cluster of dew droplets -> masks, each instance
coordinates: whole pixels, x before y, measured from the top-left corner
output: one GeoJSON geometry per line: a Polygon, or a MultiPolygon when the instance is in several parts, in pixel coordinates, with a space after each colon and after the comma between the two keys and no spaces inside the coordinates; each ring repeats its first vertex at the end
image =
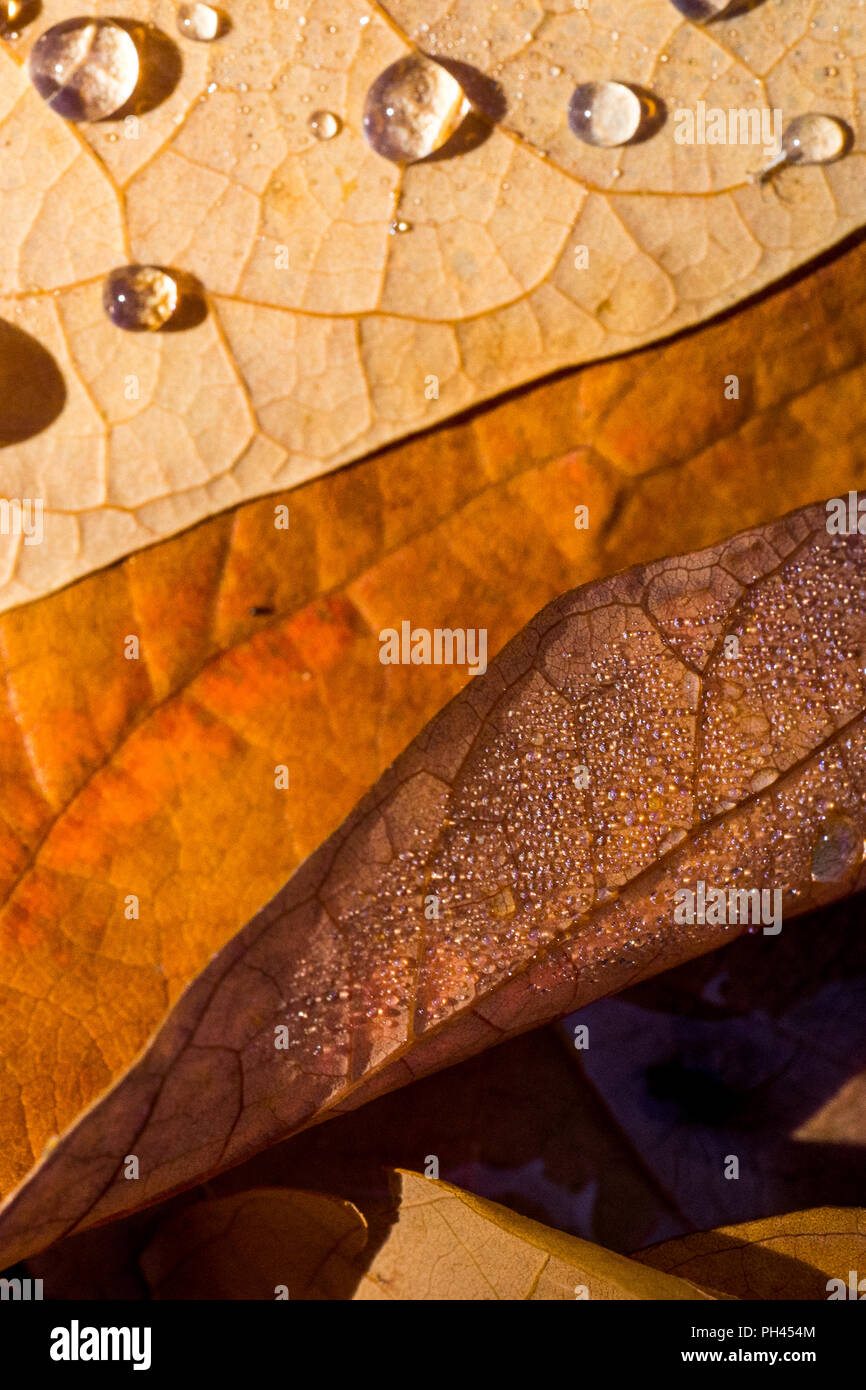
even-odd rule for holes
{"type": "Polygon", "coordinates": [[[775,805],[767,832],[775,857],[775,881],[796,900],[806,895],[808,882],[830,885],[852,880],[864,859],[863,830],[855,810],[857,798],[848,770],[858,759],[850,740],[837,746],[833,736],[860,712],[866,693],[862,649],[866,604],[866,583],[860,538],[843,538],[809,547],[777,573],[758,583],[743,614],[740,658],[735,662],[718,661],[713,672],[707,710],[703,771],[707,790],[716,785],[735,798],[762,791],[788,772],[772,795],[775,805]],[[811,749],[818,750],[813,762],[794,772],[792,765],[811,749]],[[733,669],[730,677],[721,671],[727,664],[733,669]]]}
{"type": "Polygon", "coordinates": [[[460,83],[439,63],[420,53],[413,53],[398,60],[382,72],[367,92],[363,116],[363,131],[370,145],[381,156],[393,162],[405,164],[425,159],[446,144],[470,111],[471,105],[460,83]]]}

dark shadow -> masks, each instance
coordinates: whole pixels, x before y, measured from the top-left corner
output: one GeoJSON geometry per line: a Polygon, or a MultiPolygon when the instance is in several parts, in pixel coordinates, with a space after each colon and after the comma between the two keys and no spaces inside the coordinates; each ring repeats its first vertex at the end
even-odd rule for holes
{"type": "Polygon", "coordinates": [[[21,10],[17,17],[13,20],[0,23],[0,34],[6,35],[19,32],[32,23],[42,12],[41,0],[25,0],[21,10]]]}
{"type": "MultiPolygon", "coordinates": [[[[735,1238],[717,1233],[713,1238],[714,1256],[702,1256],[701,1265],[690,1272],[687,1264],[688,1254],[684,1252],[682,1265],[668,1270],[670,1274],[697,1282],[703,1287],[740,1299],[800,1301],[826,1301],[828,1296],[826,1271],[763,1245],[745,1246],[735,1238]],[[737,1251],[735,1260],[723,1261],[726,1251],[737,1251]],[[712,1263],[717,1257],[721,1260],[717,1271],[712,1263]],[[749,1293],[744,1293],[744,1275],[748,1283],[749,1293]]],[[[639,1259],[652,1252],[653,1246],[636,1253],[639,1259]]],[[[844,1277],[849,1271],[840,1269],[839,1276],[844,1277]]]]}
{"type": "Polygon", "coordinates": [[[839,117],[833,117],[843,129],[844,137],[844,142],[841,151],[831,162],[836,162],[850,152],[854,142],[854,133],[848,122],[839,117]]]}
{"type": "Polygon", "coordinates": [[[493,131],[493,127],[481,113],[470,109],[460,125],[442,146],[424,159],[416,162],[421,165],[448,160],[476,149],[489,139],[493,131]]]}
{"type": "Polygon", "coordinates": [[[476,149],[490,137],[496,124],[504,116],[506,108],[505,95],[498,83],[470,65],[461,61],[436,56],[433,60],[452,75],[460,84],[473,108],[466,116],[460,125],[443,145],[423,160],[416,162],[427,164],[449,159],[476,149]]]}
{"type": "Polygon", "coordinates": [[[160,331],[164,333],[182,332],[201,324],[207,316],[208,310],[207,300],[204,288],[200,280],[191,273],[161,266],[174,278],[178,286],[179,300],[176,312],[160,331]]]}
{"type": "Polygon", "coordinates": [[[163,103],[174,91],[180,79],[182,68],[181,54],[175,42],[156,26],[143,24],[113,16],[112,21],[130,35],[138,51],[140,74],[136,89],[127,103],[105,119],[115,121],[131,115],[141,115],[151,111],[163,103]]]}
{"type": "Polygon", "coordinates": [[[435,61],[458,81],[472,105],[492,123],[497,123],[504,117],[506,109],[505,95],[499,83],[476,68],[464,62],[437,55],[435,61]]]}
{"type": "Polygon", "coordinates": [[[732,0],[732,2],[719,18],[736,18],[748,13],[764,4],[766,0],[732,0]]]}
{"type": "Polygon", "coordinates": [[[729,19],[737,17],[760,6],[765,0],[735,0],[721,11],[717,13],[714,6],[707,0],[671,0],[675,7],[686,18],[697,23],[708,23],[714,20],[729,19]]]}
{"type": "Polygon", "coordinates": [[[641,103],[643,114],[640,129],[633,139],[628,142],[629,147],[644,143],[655,136],[667,121],[667,108],[663,100],[656,94],[645,88],[634,83],[630,83],[631,90],[637,95],[641,103]]]}
{"type": "Polygon", "coordinates": [[[0,443],[0,447],[20,442],[40,433],[54,421],[63,409],[67,394],[63,377],[52,355],[32,335],[0,319],[0,443]]]}

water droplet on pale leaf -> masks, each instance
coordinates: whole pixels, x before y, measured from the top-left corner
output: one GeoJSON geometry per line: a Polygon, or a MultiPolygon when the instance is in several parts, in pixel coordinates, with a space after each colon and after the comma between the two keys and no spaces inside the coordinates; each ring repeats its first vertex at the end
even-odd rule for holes
{"type": "Polygon", "coordinates": [[[854,820],[846,815],[838,814],[829,816],[819,824],[817,837],[813,846],[811,860],[811,879],[817,882],[836,882],[844,878],[862,862],[864,847],[862,833],[854,820]]]}
{"type": "Polygon", "coordinates": [[[571,130],[583,141],[596,146],[613,147],[625,144],[633,140],[640,134],[649,114],[640,96],[630,87],[622,83],[610,81],[606,82],[582,84],[575,89],[569,104],[568,119],[571,130]]]}
{"type": "Polygon", "coordinates": [[[308,119],[308,127],[317,140],[326,141],[335,137],[341,129],[341,122],[335,114],[329,111],[317,110],[308,119]]]}
{"type": "Polygon", "coordinates": [[[177,281],[170,273],[158,266],[146,265],[126,265],[113,270],[107,277],[103,291],[104,308],[115,325],[129,331],[156,331],[163,327],[177,311],[180,296],[177,281]]]}
{"type": "Polygon", "coordinates": [[[782,151],[788,163],[818,164],[831,162],[843,154],[848,142],[848,134],[846,126],[834,117],[818,113],[807,113],[793,119],[785,129],[782,139],[782,151]]]}
{"type": "Polygon", "coordinates": [[[445,144],[464,119],[471,105],[459,82],[442,65],[418,53],[401,58],[384,70],[369,89],[364,107],[363,126],[365,135],[372,148],[383,157],[398,163],[409,163],[424,159],[445,144]]]}
{"type": "Polygon", "coordinates": [[[394,218],[389,225],[389,235],[399,235],[411,231],[412,227],[411,223],[402,219],[394,218]]]}
{"type": "Polygon", "coordinates": [[[40,36],[31,52],[29,62],[30,77],[38,93],[62,116],[73,121],[97,121],[112,115],[125,105],[134,93],[139,77],[139,54],[133,39],[125,29],[110,21],[74,19],[53,26],[40,36]]]}
{"type": "Polygon", "coordinates": [[[209,42],[219,37],[226,27],[219,10],[199,0],[193,0],[193,3],[184,3],[178,7],[176,17],[177,28],[184,37],[201,42],[209,42]]]}

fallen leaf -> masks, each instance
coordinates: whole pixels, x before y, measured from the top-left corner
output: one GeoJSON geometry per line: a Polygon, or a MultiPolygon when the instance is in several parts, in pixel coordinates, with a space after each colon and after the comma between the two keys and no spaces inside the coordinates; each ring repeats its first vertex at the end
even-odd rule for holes
{"type": "MultiPolygon", "coordinates": [[[[652,1268],[705,1284],[738,1299],[826,1300],[834,1291],[837,1298],[863,1298],[863,1293],[851,1291],[851,1273],[863,1269],[866,1258],[866,1213],[852,1208],[825,1207],[722,1228],[717,1231],[694,1234],[636,1253],[632,1258],[652,1268]]],[[[860,1276],[855,1274],[853,1282],[855,1290],[860,1276]]]]}
{"type": "MultiPolygon", "coordinates": [[[[110,119],[71,124],[41,99],[26,72],[35,39],[76,13],[66,0],[44,0],[34,20],[2,36],[0,125],[6,153],[6,248],[0,267],[0,317],[50,355],[65,396],[62,411],[35,400],[30,437],[9,445],[2,484],[7,497],[44,500],[46,543],[24,546],[21,534],[3,534],[0,606],[23,602],[249,497],[295,484],[557,367],[629,350],[725,310],[855,230],[866,211],[858,69],[863,47],[853,3],[823,0],[798,14],[774,0],[702,28],[665,0],[612,0],[601,9],[475,10],[470,24],[460,8],[397,0],[385,9],[356,0],[285,0],[284,7],[232,0],[229,32],[210,44],[179,36],[170,0],[143,0],[119,7],[140,48],[141,90],[110,119]],[[464,140],[453,156],[400,167],[375,153],[361,133],[365,94],[382,69],[418,46],[454,65],[478,109],[475,144],[464,140]],[[126,333],[107,318],[101,303],[103,281],[119,265],[164,265],[201,281],[208,311],[183,332],[126,333]],[[575,86],[612,76],[650,91],[655,113],[638,140],[615,149],[588,145],[570,131],[566,114],[575,86]],[[832,164],[793,164],[760,181],[784,123],[809,111],[828,113],[846,123],[852,147],[832,164]],[[680,111],[695,113],[699,104],[768,123],[758,142],[680,144],[680,111]],[[318,108],[336,116],[336,138],[318,140],[309,123],[318,108]]],[[[117,17],[116,0],[93,0],[91,16],[117,17]]]]}
{"type": "Polygon", "coordinates": [[[139,1260],[154,1297],[164,1299],[274,1299],[276,1289],[287,1288],[289,1298],[419,1301],[638,1299],[705,1300],[715,1297],[682,1278],[648,1271],[643,1264],[552,1229],[446,1183],[409,1172],[394,1173],[394,1221],[369,1252],[361,1250],[367,1239],[366,1224],[356,1208],[321,1195],[276,1189],[247,1192],[228,1198],[201,1202],[165,1222],[139,1260]]]}
{"type": "Polygon", "coordinates": [[[688,338],[545,384],[461,422],[277,498],[246,505],[0,620],[5,706],[0,733],[6,775],[0,787],[0,977],[3,981],[0,1190],[8,1194],[50,1142],[120,1076],[197,972],[340,822],[396,755],[468,678],[460,667],[382,667],[376,633],[408,618],[421,627],[486,628],[492,654],[545,603],[566,589],[626,565],[718,541],[736,525],[769,521],[783,495],[792,506],[866,482],[863,456],[866,247],[858,246],[784,291],[688,338]],[[721,383],[731,364],[741,372],[742,398],[725,402],[721,383]],[[289,768],[290,794],[273,789],[276,765],[289,768]],[[140,637],[141,661],[122,659],[129,634],[140,637]],[[274,531],[275,506],[290,508],[290,531],[274,531]],[[574,529],[576,504],[589,505],[589,530],[574,529]],[[681,508],[685,492],[701,498],[701,506],[681,508]]]}
{"type": "Polygon", "coordinates": [[[167,1220],[137,1261],[155,1299],[350,1299],[358,1279],[358,1257],[367,1245],[367,1223],[362,1213],[350,1203],[318,1193],[266,1188],[226,1199],[200,1202],[175,1218],[167,1220]]]}
{"type": "Polygon", "coordinates": [[[0,1264],[10,1263],[66,1234],[149,1202],[240,1160],[291,1132],[721,944],[747,929],[746,921],[676,920],[674,894],[704,883],[721,892],[753,887],[780,900],[761,921],[775,934],[787,918],[862,887],[864,641],[866,637],[865,539],[829,533],[826,508],[817,505],[703,552],[639,567],[567,594],[544,609],[402,754],[344,823],[198,977],[128,1075],[49,1151],[0,1214],[0,1264]],[[830,865],[826,844],[843,832],[857,849],[830,865]]]}

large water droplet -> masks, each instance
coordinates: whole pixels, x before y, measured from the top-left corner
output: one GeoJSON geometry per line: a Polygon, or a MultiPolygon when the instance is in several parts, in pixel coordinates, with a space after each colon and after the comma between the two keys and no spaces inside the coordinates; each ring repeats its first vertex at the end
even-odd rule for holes
{"type": "Polygon", "coordinates": [[[38,93],[62,116],[73,121],[96,121],[111,116],[125,105],[134,93],[139,77],[139,54],[133,39],[125,29],[111,21],[74,19],[53,26],[40,36],[31,52],[29,62],[30,77],[38,93]]]}
{"type": "Polygon", "coordinates": [[[639,135],[650,114],[640,96],[628,85],[613,81],[581,84],[576,88],[569,103],[568,120],[572,131],[582,140],[595,146],[614,147],[628,143],[639,135]]]}
{"type": "Polygon", "coordinates": [[[813,846],[811,860],[811,879],[817,882],[836,882],[844,878],[862,862],[864,849],[863,834],[854,820],[845,814],[833,814],[819,823],[818,834],[813,846]]]}
{"type": "Polygon", "coordinates": [[[782,150],[788,163],[818,164],[831,162],[843,154],[848,142],[848,132],[844,123],[833,117],[818,113],[807,113],[793,119],[785,128],[782,138],[782,150]]]}
{"type": "Polygon", "coordinates": [[[103,291],[103,305],[108,315],[116,326],[129,331],[156,331],[163,327],[177,312],[180,299],[178,283],[175,277],[161,267],[150,265],[126,265],[113,270],[107,277],[103,291]]]}
{"type": "Polygon", "coordinates": [[[733,0],[671,0],[675,7],[687,18],[698,23],[706,23],[715,18],[719,17],[732,7],[733,0]]]}
{"type": "Polygon", "coordinates": [[[419,52],[400,59],[384,70],[369,89],[364,107],[363,126],[367,140],[377,153],[393,162],[408,163],[423,159],[442,147],[456,130],[472,107],[461,85],[444,67],[419,52]]]}
{"type": "Polygon", "coordinates": [[[788,165],[807,164],[822,164],[832,162],[846,152],[851,140],[850,130],[842,120],[820,113],[806,113],[790,121],[783,133],[780,149],[767,165],[751,177],[759,182],[766,182],[774,176],[776,171],[788,165]]]}
{"type": "Polygon", "coordinates": [[[323,110],[317,110],[308,118],[308,127],[315,138],[321,141],[326,141],[335,137],[341,129],[341,123],[338,117],[332,112],[323,110]]]}
{"type": "Polygon", "coordinates": [[[176,21],[178,30],[184,37],[201,42],[210,42],[220,36],[227,26],[219,10],[199,0],[182,4],[177,8],[176,21]]]}

